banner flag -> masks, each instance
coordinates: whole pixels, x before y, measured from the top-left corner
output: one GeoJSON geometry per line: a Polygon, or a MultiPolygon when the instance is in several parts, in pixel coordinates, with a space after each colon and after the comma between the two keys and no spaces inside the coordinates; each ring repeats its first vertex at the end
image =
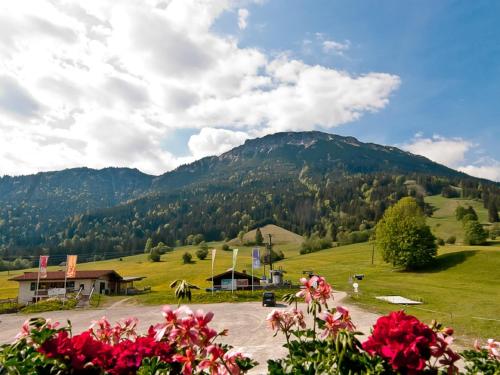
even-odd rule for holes
{"type": "Polygon", "coordinates": [[[39,264],[39,277],[42,278],[46,278],[47,276],[47,270],[48,260],[49,256],[45,255],[41,255],[40,257],[39,264]]]}
{"type": "Polygon", "coordinates": [[[233,249],[233,262],[232,267],[233,271],[235,270],[236,266],[237,257],[238,253],[238,249],[233,249]]]}
{"type": "Polygon", "coordinates": [[[69,278],[75,278],[76,276],[76,269],[77,259],[77,255],[69,255],[67,256],[66,269],[66,277],[69,278]]]}
{"type": "Polygon", "coordinates": [[[261,267],[260,258],[260,249],[257,247],[256,247],[252,249],[252,260],[253,268],[259,268],[261,267]]]}
{"type": "Polygon", "coordinates": [[[212,249],[211,252],[212,269],[213,271],[216,255],[216,249],[212,249]]]}

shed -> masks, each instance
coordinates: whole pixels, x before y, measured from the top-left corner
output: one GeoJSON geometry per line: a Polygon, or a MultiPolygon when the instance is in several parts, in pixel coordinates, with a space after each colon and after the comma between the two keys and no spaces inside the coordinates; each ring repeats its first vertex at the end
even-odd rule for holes
{"type": "MultiPolygon", "coordinates": [[[[234,271],[235,290],[242,290],[251,289],[252,285],[256,286],[260,285],[260,277],[250,275],[245,272],[234,271]]],[[[213,284],[215,289],[228,290],[232,290],[232,279],[233,271],[230,269],[226,271],[213,277],[213,284]]],[[[212,282],[212,276],[206,280],[212,282]]]]}

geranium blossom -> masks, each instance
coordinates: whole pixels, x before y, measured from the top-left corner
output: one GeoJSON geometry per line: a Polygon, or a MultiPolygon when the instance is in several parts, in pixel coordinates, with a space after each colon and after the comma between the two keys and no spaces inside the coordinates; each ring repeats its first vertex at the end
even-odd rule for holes
{"type": "Polygon", "coordinates": [[[294,327],[305,328],[306,325],[303,312],[299,310],[295,309],[287,311],[281,311],[273,309],[266,319],[269,323],[272,330],[281,331],[287,333],[294,327]]]}
{"type": "Polygon", "coordinates": [[[427,360],[431,357],[431,347],[436,345],[436,333],[426,325],[422,323],[416,318],[400,311],[391,313],[387,316],[380,317],[373,328],[372,335],[363,344],[363,349],[372,355],[376,354],[386,359],[395,371],[400,371],[409,374],[415,374],[425,369],[427,360]]]}
{"type": "Polygon", "coordinates": [[[306,303],[310,303],[313,301],[326,305],[328,300],[332,298],[332,289],[331,285],[327,283],[324,277],[318,276],[313,276],[309,279],[303,278],[300,279],[301,285],[302,283],[301,290],[295,295],[298,297],[303,297],[306,303]]]}
{"type": "MultiPolygon", "coordinates": [[[[194,312],[185,307],[174,310],[167,306],[162,309],[163,322],[149,328],[146,335],[138,335],[136,329],[138,322],[136,318],[127,318],[112,326],[105,317],[93,322],[88,330],[72,336],[70,328],[56,329],[57,325],[44,320],[28,321],[24,323],[17,340],[24,340],[24,345],[32,345],[39,353],[52,360],[52,364],[59,363],[66,369],[71,369],[71,373],[94,373],[114,375],[132,375],[137,373],[144,364],[144,359],[151,358],[174,367],[168,368],[176,373],[179,369],[186,375],[197,371],[212,374],[243,374],[240,364],[248,369],[255,365],[248,357],[226,346],[212,343],[215,337],[227,334],[226,329],[218,333],[209,326],[213,318],[213,312],[204,313],[201,309],[194,312]],[[36,342],[29,339],[36,329],[46,335],[43,342],[36,342]]],[[[302,318],[298,314],[296,320],[299,325],[302,318]]]]}
{"type": "Polygon", "coordinates": [[[481,346],[477,340],[476,340],[474,345],[477,350],[487,350],[489,354],[490,357],[495,359],[500,360],[500,342],[494,340],[494,339],[491,338],[487,340],[487,345],[483,346],[481,346]]]}
{"type": "Polygon", "coordinates": [[[351,318],[347,309],[341,306],[338,306],[333,313],[328,311],[323,314],[322,319],[325,323],[325,328],[322,335],[323,337],[332,336],[336,336],[339,330],[346,330],[353,331],[355,330],[355,326],[352,322],[351,318]]]}

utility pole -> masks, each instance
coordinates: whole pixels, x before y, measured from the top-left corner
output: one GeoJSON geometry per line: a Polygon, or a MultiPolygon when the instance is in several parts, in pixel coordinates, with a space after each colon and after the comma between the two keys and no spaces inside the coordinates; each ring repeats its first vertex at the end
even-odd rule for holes
{"type": "Polygon", "coordinates": [[[269,245],[268,243],[269,257],[270,268],[271,272],[273,270],[272,261],[272,242],[271,240],[272,236],[269,232],[268,237],[269,235],[269,245]]]}
{"type": "Polygon", "coordinates": [[[372,242],[372,250],[371,265],[375,264],[374,263],[374,251],[375,253],[374,248],[375,244],[376,243],[372,242]]]}

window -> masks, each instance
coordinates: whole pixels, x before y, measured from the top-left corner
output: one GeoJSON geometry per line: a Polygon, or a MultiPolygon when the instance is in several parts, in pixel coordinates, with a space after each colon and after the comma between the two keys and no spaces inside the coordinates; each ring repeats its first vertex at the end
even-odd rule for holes
{"type": "Polygon", "coordinates": [[[74,281],[70,281],[68,282],[67,283],[67,288],[74,288],[75,284],[75,283],[74,281]]]}
{"type": "Polygon", "coordinates": [[[36,282],[31,282],[30,287],[30,291],[35,291],[36,289],[36,282]]]}

